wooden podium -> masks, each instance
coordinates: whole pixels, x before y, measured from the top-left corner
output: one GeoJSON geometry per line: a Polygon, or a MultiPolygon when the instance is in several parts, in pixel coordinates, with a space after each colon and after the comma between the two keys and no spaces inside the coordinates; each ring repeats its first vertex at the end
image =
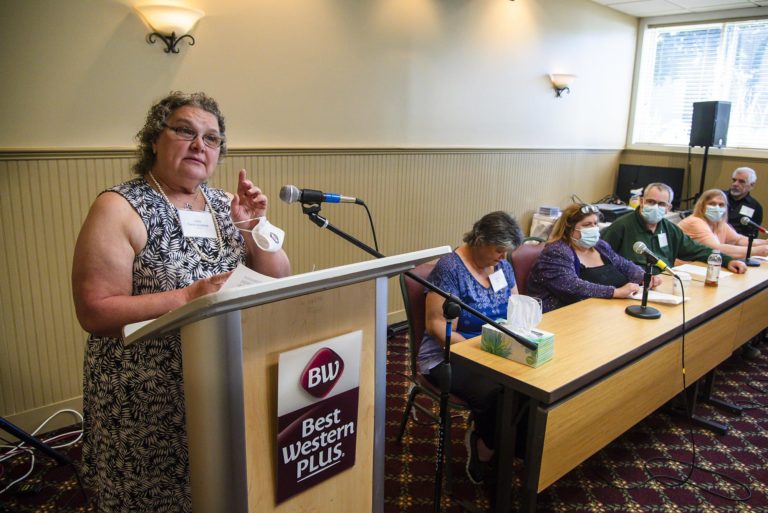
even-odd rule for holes
{"type": "Polygon", "coordinates": [[[126,336],[126,343],[136,343],[180,328],[181,336],[193,513],[249,513],[311,511],[383,512],[386,373],[387,279],[451,251],[445,246],[303,274],[208,295],[141,326],[126,336]],[[356,330],[362,330],[356,459],[354,466],[276,505],[277,365],[280,353],[356,330]]]}

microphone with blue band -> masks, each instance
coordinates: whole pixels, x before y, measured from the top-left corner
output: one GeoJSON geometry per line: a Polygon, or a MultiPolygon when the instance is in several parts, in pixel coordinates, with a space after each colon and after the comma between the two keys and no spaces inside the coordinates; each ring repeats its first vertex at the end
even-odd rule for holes
{"type": "Polygon", "coordinates": [[[353,197],[345,196],[335,193],[325,193],[321,191],[310,189],[300,189],[293,185],[284,185],[280,190],[279,196],[281,200],[289,204],[296,202],[309,204],[330,203],[348,203],[363,204],[363,202],[357,198],[353,197]]]}

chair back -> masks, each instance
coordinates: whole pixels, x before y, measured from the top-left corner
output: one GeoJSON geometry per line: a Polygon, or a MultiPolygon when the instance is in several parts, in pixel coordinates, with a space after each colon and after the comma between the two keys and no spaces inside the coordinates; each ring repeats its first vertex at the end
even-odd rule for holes
{"type": "Polygon", "coordinates": [[[540,255],[545,246],[542,242],[537,243],[523,243],[510,253],[510,260],[512,264],[519,294],[527,294],[527,280],[530,272],[540,255]]]}
{"type": "MultiPolygon", "coordinates": [[[[425,302],[426,296],[424,291],[425,287],[421,284],[401,273],[400,278],[400,284],[409,330],[410,366],[411,376],[417,372],[417,367],[416,363],[421,342],[425,329],[425,302]]],[[[416,266],[411,272],[421,278],[426,279],[438,261],[431,261],[416,266]]]]}

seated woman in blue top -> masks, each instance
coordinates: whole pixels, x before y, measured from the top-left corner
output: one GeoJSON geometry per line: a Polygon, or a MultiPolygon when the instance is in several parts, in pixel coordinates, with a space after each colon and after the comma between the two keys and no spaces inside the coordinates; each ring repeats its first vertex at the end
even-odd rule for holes
{"type": "MultiPolygon", "coordinates": [[[[598,224],[600,212],[594,205],[573,204],[565,209],[553,228],[549,240],[527,278],[528,294],[541,299],[544,313],[587,298],[626,298],[641,289],[644,273],[643,269],[616,253],[609,244],[601,240],[598,224]]],[[[651,287],[658,285],[661,281],[660,276],[653,276],[651,287]]]]}
{"type": "MultiPolygon", "coordinates": [[[[463,238],[464,243],[452,253],[441,258],[429,276],[429,281],[492,319],[506,318],[509,296],[517,293],[513,268],[506,258],[507,253],[521,243],[522,235],[516,220],[506,212],[496,211],[483,216],[463,238]]],[[[464,399],[472,409],[474,427],[469,429],[465,441],[468,450],[467,475],[476,485],[483,480],[493,453],[495,438],[495,409],[499,387],[487,382],[478,374],[457,366],[453,366],[451,392],[464,399]]],[[[419,370],[434,384],[438,384],[438,364],[442,363],[445,339],[446,321],[443,315],[443,297],[433,292],[426,292],[426,329],[418,355],[419,370]]],[[[484,322],[463,310],[458,319],[453,321],[451,343],[480,335],[484,322]]]]}

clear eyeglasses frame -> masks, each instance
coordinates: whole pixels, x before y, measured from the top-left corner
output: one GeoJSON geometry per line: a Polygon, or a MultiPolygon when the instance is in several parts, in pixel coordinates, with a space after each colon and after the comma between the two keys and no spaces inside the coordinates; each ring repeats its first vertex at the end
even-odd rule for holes
{"type": "MultiPolygon", "coordinates": [[[[197,131],[185,126],[180,126],[176,127],[163,123],[163,126],[174,132],[179,139],[187,141],[193,141],[200,135],[197,131]]],[[[218,149],[224,144],[225,140],[223,136],[213,133],[206,133],[201,136],[203,143],[208,147],[212,149],[218,149]]]]}
{"type": "Polygon", "coordinates": [[[658,206],[662,208],[667,209],[672,206],[668,203],[663,201],[658,201],[650,199],[644,199],[644,204],[648,206],[658,206]]]}

